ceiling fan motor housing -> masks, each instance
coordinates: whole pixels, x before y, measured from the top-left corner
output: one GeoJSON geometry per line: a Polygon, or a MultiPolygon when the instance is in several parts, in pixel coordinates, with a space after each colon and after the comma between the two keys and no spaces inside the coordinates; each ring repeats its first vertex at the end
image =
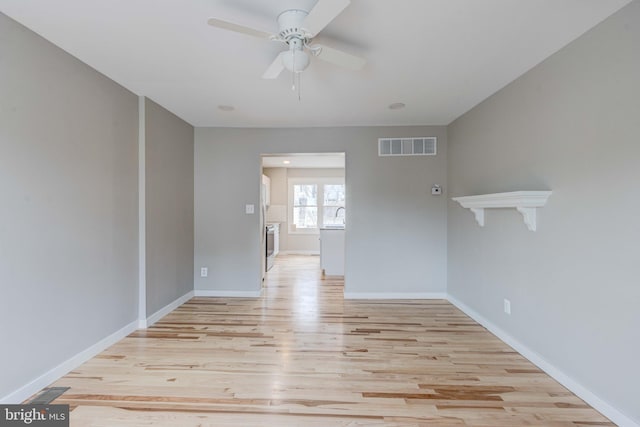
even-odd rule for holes
{"type": "Polygon", "coordinates": [[[292,9],[283,12],[278,16],[277,20],[279,27],[278,37],[289,45],[289,51],[282,55],[282,62],[285,68],[294,73],[298,73],[304,71],[310,63],[310,59],[304,49],[309,40],[308,36],[302,28],[302,24],[308,14],[305,10],[292,9]]]}
{"type": "Polygon", "coordinates": [[[309,37],[302,28],[302,24],[309,13],[303,10],[291,9],[283,12],[278,16],[277,20],[279,28],[279,37],[284,41],[288,43],[293,38],[297,38],[304,42],[309,37]]]}

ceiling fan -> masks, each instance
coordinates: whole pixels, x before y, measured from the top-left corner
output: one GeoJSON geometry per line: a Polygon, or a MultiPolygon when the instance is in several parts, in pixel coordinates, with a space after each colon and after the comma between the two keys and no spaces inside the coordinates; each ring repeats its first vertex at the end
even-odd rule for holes
{"type": "Polygon", "coordinates": [[[279,30],[277,34],[273,34],[227,21],[215,18],[209,18],[208,24],[215,27],[273,41],[281,42],[288,45],[288,50],[280,53],[266,70],[262,77],[266,79],[276,79],[285,68],[295,75],[301,73],[309,66],[310,58],[308,53],[322,60],[348,69],[357,70],[361,69],[366,62],[363,58],[320,44],[313,42],[317,35],[350,4],[350,0],[318,0],[316,4],[311,11],[295,9],[288,9],[278,15],[277,20],[279,30]]]}

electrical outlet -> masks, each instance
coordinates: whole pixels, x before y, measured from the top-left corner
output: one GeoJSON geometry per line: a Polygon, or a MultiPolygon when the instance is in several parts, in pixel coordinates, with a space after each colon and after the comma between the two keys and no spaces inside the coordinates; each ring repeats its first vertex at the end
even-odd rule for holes
{"type": "Polygon", "coordinates": [[[504,312],[508,315],[512,314],[511,313],[511,305],[510,300],[506,299],[504,299],[504,312]]]}
{"type": "Polygon", "coordinates": [[[252,204],[247,204],[245,207],[245,213],[248,214],[254,214],[255,212],[255,206],[252,204]]]}
{"type": "Polygon", "coordinates": [[[202,267],[201,270],[201,277],[207,277],[208,275],[208,268],[206,267],[202,267]]]}

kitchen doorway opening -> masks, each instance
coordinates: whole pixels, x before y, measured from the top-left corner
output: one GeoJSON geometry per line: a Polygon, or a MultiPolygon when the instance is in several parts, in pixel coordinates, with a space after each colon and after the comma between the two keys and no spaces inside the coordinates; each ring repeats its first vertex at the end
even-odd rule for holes
{"type": "Polygon", "coordinates": [[[261,235],[262,268],[263,284],[270,283],[264,279],[284,264],[301,256],[309,256],[309,261],[305,265],[317,265],[318,271],[327,276],[344,276],[344,240],[347,226],[346,155],[342,152],[330,153],[293,153],[263,154],[261,165],[261,235]],[[322,248],[328,244],[332,247],[330,257],[322,248]],[[328,260],[331,265],[325,265],[328,260]]]}

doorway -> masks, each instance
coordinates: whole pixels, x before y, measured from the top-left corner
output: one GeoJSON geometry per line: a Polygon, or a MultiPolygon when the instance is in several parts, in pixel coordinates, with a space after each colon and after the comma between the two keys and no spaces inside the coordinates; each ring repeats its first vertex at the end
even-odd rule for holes
{"type": "Polygon", "coordinates": [[[270,270],[269,265],[282,265],[297,256],[315,257],[319,268],[321,247],[320,237],[321,231],[328,227],[345,227],[347,214],[346,197],[346,153],[285,153],[283,154],[263,154],[261,165],[261,190],[264,234],[262,252],[265,256],[263,262],[263,285],[270,270]],[[274,233],[272,248],[266,247],[269,237],[267,227],[274,233]],[[267,252],[272,252],[272,259],[267,258],[267,252]]]}

